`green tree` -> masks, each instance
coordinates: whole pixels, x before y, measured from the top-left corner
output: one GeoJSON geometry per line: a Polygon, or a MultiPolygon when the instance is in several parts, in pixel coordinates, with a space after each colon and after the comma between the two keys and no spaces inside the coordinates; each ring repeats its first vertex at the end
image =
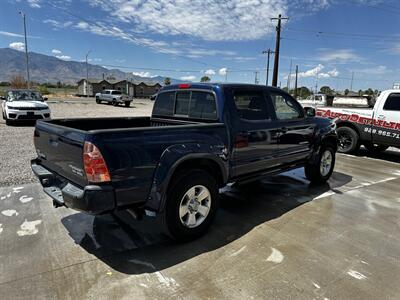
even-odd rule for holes
{"type": "Polygon", "coordinates": [[[350,92],[349,89],[345,89],[344,94],[347,96],[349,93],[350,92]]]}
{"type": "Polygon", "coordinates": [[[167,77],[165,77],[164,80],[164,85],[170,85],[171,83],[171,78],[167,77]]]}
{"type": "Polygon", "coordinates": [[[206,76],[202,76],[204,77],[201,77],[200,82],[210,82],[211,81],[210,77],[206,76]]]}
{"type": "Polygon", "coordinates": [[[333,95],[333,91],[334,92],[329,86],[322,86],[320,89],[320,93],[323,94],[329,95],[333,95]]]}
{"type": "Polygon", "coordinates": [[[50,94],[49,90],[48,89],[46,86],[42,85],[43,86],[38,86],[37,89],[42,95],[46,95],[50,94]]]}

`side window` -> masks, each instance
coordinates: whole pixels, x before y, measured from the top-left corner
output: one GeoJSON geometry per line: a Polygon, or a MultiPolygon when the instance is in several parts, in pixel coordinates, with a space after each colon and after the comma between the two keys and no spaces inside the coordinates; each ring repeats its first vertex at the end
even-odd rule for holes
{"type": "Polygon", "coordinates": [[[217,114],[215,98],[213,94],[206,92],[193,91],[191,96],[189,112],[189,118],[208,119],[217,119],[217,114]]]}
{"type": "Polygon", "coordinates": [[[268,111],[267,103],[265,99],[264,94],[262,90],[236,90],[233,95],[234,101],[238,114],[241,119],[248,120],[265,120],[270,118],[268,111]]]}
{"type": "Polygon", "coordinates": [[[177,92],[176,97],[175,110],[175,114],[178,115],[182,115],[187,116],[189,113],[190,92],[191,91],[183,91],[181,92],[177,92]]]}
{"type": "Polygon", "coordinates": [[[158,94],[158,95],[154,105],[153,112],[154,115],[169,116],[173,116],[174,110],[175,92],[165,92],[158,94]]]}
{"type": "Polygon", "coordinates": [[[390,94],[386,100],[386,101],[383,108],[384,110],[393,111],[400,111],[400,93],[393,93],[391,94],[390,94]]]}
{"type": "Polygon", "coordinates": [[[300,106],[296,103],[294,99],[287,95],[274,92],[270,92],[271,99],[275,109],[277,118],[280,120],[288,120],[302,118],[304,114],[300,106]]]}

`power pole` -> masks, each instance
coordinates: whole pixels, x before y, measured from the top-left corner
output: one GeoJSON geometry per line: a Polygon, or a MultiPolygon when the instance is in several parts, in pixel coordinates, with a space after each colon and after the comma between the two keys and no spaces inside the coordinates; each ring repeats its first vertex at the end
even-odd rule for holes
{"type": "Polygon", "coordinates": [[[278,23],[276,27],[276,44],[275,51],[274,70],[273,75],[272,86],[277,86],[278,80],[279,59],[280,51],[280,42],[281,24],[281,20],[287,20],[288,18],[280,16],[279,14],[278,18],[271,18],[271,20],[278,20],[278,23]]]}
{"type": "Polygon", "coordinates": [[[86,55],[86,97],[90,96],[88,95],[89,87],[89,77],[88,62],[88,57],[91,51],[92,50],[89,50],[86,55]]]}
{"type": "Polygon", "coordinates": [[[297,99],[297,95],[298,83],[298,65],[296,65],[295,78],[295,83],[294,94],[294,98],[297,99]]]}
{"type": "Polygon", "coordinates": [[[268,86],[269,78],[269,71],[270,59],[270,55],[276,53],[270,49],[267,50],[262,52],[262,54],[267,54],[267,60],[266,77],[266,86],[268,86]]]}
{"type": "Polygon", "coordinates": [[[353,70],[351,80],[350,91],[352,91],[353,85],[354,76],[354,72],[353,70]]]}
{"type": "Polygon", "coordinates": [[[27,88],[30,89],[30,81],[29,64],[28,48],[27,41],[26,23],[26,18],[25,13],[24,13],[21,11],[18,13],[22,16],[23,20],[24,30],[25,48],[26,64],[27,82],[27,88]]]}
{"type": "Polygon", "coordinates": [[[292,58],[290,62],[289,74],[287,80],[287,88],[289,94],[290,92],[291,76],[292,66],[292,58]]]}
{"type": "Polygon", "coordinates": [[[259,71],[255,71],[255,84],[259,84],[258,75],[259,71]]]}

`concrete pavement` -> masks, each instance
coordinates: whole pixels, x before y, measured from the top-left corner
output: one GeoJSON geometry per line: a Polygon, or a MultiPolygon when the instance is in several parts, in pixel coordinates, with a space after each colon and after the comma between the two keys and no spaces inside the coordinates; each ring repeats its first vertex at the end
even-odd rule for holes
{"type": "Polygon", "coordinates": [[[399,153],[390,153],[374,158],[338,155],[336,170],[328,185],[320,187],[309,186],[302,171],[298,170],[264,180],[261,184],[225,190],[221,193],[222,204],[214,225],[205,237],[187,244],[177,244],[155,231],[144,232],[145,224],[134,224],[125,213],[93,217],[64,208],[54,209],[50,200],[36,183],[0,189],[0,294],[2,299],[81,299],[86,298],[107,299],[111,298],[134,299],[293,299],[398,299],[400,295],[400,186],[400,169],[396,158],[399,153]],[[390,154],[394,159],[381,159],[390,154]]]}

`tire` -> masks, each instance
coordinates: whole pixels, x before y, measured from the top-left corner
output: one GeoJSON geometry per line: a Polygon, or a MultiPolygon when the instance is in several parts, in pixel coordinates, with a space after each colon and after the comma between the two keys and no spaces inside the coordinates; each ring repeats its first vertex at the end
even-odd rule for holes
{"type": "Polygon", "coordinates": [[[129,107],[131,103],[130,101],[125,101],[125,107],[129,107]]]}
{"type": "Polygon", "coordinates": [[[305,167],[305,174],[307,179],[313,184],[323,184],[329,179],[333,172],[335,164],[335,151],[333,147],[329,145],[325,145],[327,146],[322,146],[317,158],[314,164],[307,164],[305,167]]]}
{"type": "Polygon", "coordinates": [[[358,151],[360,147],[359,138],[358,133],[353,129],[349,127],[344,126],[337,129],[338,141],[338,151],[339,153],[343,153],[350,154],[358,151]]]}
{"type": "Polygon", "coordinates": [[[216,181],[208,172],[201,170],[192,170],[177,175],[170,188],[167,193],[167,200],[163,218],[165,228],[169,236],[175,240],[180,241],[187,241],[195,239],[206,233],[214,218],[219,205],[219,198],[218,187],[216,181]],[[202,194],[205,198],[199,201],[197,196],[202,194]],[[194,194],[191,199],[190,194],[194,194]]]}
{"type": "Polygon", "coordinates": [[[12,125],[12,121],[10,119],[7,118],[5,119],[6,125],[12,125]]]}
{"type": "Polygon", "coordinates": [[[372,153],[377,154],[382,152],[388,149],[390,147],[388,146],[382,145],[370,143],[365,143],[364,145],[367,150],[372,153]]]}
{"type": "Polygon", "coordinates": [[[99,104],[101,103],[100,99],[98,98],[100,97],[96,97],[96,103],[99,104]]]}
{"type": "Polygon", "coordinates": [[[113,99],[112,101],[112,105],[115,106],[119,105],[118,104],[118,101],[117,103],[116,99],[113,99]]]}

